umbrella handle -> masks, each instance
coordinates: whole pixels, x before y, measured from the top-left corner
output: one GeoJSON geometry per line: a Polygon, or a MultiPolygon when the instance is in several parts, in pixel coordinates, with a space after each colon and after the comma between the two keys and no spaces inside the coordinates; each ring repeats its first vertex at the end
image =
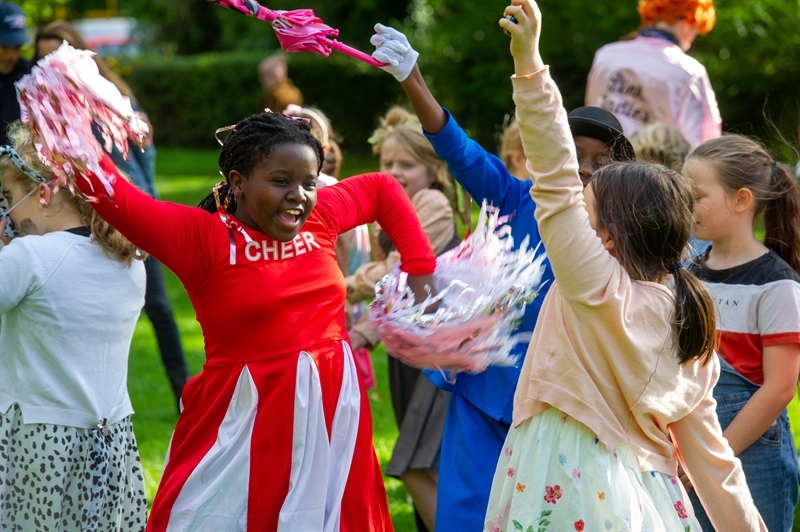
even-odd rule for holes
{"type": "Polygon", "coordinates": [[[363,52],[334,39],[330,40],[330,48],[350,56],[376,68],[387,66],[387,63],[380,62],[371,56],[363,52]]]}

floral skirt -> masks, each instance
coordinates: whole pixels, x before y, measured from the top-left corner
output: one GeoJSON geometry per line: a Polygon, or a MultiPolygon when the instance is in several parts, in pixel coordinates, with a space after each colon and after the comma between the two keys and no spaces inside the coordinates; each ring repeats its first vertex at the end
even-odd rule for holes
{"type": "Polygon", "coordinates": [[[674,477],[652,471],[640,472],[633,448],[625,443],[610,451],[586,426],[555,408],[550,408],[509,431],[494,477],[484,528],[492,532],[507,531],[537,532],[560,531],[701,531],[681,483],[674,477]]]}
{"type": "Polygon", "coordinates": [[[147,513],[142,470],[130,417],[100,429],[86,429],[50,424],[24,424],[19,406],[15,404],[5,413],[0,413],[0,524],[0,530],[27,532],[64,531],[131,532],[144,531],[147,513]]]}

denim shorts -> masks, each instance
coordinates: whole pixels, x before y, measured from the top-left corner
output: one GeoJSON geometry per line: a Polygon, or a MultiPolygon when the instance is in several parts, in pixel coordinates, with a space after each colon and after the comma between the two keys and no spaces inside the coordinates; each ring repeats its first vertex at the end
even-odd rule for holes
{"type": "MultiPolygon", "coordinates": [[[[738,455],[742,465],[753,500],[769,531],[788,531],[792,528],[794,512],[798,497],[798,487],[799,483],[797,453],[790,427],[787,410],[784,410],[777,419],[758,440],[738,455]]],[[[720,358],[722,369],[719,380],[713,392],[714,397],[717,402],[717,415],[724,431],[759,387],[739,374],[728,364],[720,358]]],[[[705,532],[709,532],[714,530],[694,491],[690,496],[697,518],[705,532]]]]}

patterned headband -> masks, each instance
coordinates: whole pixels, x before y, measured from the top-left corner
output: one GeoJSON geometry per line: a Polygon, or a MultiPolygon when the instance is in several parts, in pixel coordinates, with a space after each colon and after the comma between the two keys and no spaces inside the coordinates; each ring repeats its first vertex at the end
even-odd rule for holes
{"type": "Polygon", "coordinates": [[[41,175],[26,164],[14,147],[9,145],[0,146],[0,157],[7,156],[11,161],[20,171],[31,179],[38,182],[47,183],[48,179],[41,175]]]}

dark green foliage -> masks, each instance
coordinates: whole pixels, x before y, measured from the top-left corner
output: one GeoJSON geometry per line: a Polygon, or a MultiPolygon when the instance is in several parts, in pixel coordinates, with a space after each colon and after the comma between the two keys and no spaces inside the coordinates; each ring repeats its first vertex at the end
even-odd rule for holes
{"type": "Polygon", "coordinates": [[[787,161],[794,161],[796,156],[785,148],[774,136],[774,131],[765,120],[763,114],[778,127],[783,135],[797,144],[798,111],[800,88],[800,2],[779,0],[759,0],[751,2],[729,2],[716,2],[718,21],[714,30],[705,37],[698,40],[691,53],[706,66],[720,105],[725,130],[761,137],[787,161]]]}
{"type": "MultiPolygon", "coordinates": [[[[342,40],[370,52],[368,41],[374,22],[383,21],[406,31],[421,54],[420,65],[437,98],[483,146],[495,152],[504,116],[514,112],[509,76],[514,71],[508,49],[509,40],[496,24],[508,2],[501,0],[470,2],[459,0],[336,0],[277,0],[264,2],[274,9],[314,8],[330,24],[342,30],[342,40]]],[[[768,124],[774,122],[786,138],[795,141],[798,121],[798,81],[800,77],[800,5],[794,0],[717,0],[718,23],[709,35],[699,37],[689,53],[700,60],[707,68],[718,99],[725,130],[758,136],[774,149],[782,147],[768,124]]],[[[214,128],[231,123],[256,110],[259,88],[255,73],[256,63],[277,46],[271,27],[262,22],[209,4],[194,9],[213,9],[222,26],[221,33],[207,38],[218,49],[265,50],[258,54],[208,55],[190,59],[140,60],[129,80],[153,119],[159,142],[168,145],[209,146],[214,128]]],[[[560,87],[567,109],[582,105],[586,78],[596,49],[638,28],[637,0],[590,2],[583,0],[540,0],[543,16],[542,53],[560,87]]],[[[345,136],[345,147],[359,151],[369,150],[365,142],[381,113],[393,103],[404,102],[400,88],[391,77],[335,53],[329,60],[301,53],[290,57],[290,76],[303,91],[308,104],[317,105],[332,116],[335,127],[345,136]]],[[[173,19],[177,8],[173,0],[147,0],[135,5],[149,6],[165,20],[173,19]]],[[[794,155],[784,150],[782,158],[791,161],[794,155]]]]}
{"type": "MultiPolygon", "coordinates": [[[[258,63],[266,53],[239,53],[205,54],[188,57],[159,58],[153,57],[125,61],[121,68],[141,104],[147,112],[154,126],[156,143],[161,146],[187,146],[213,149],[217,146],[213,133],[217,128],[233,124],[250,115],[260,111],[258,106],[261,90],[256,71],[258,63]]],[[[289,74],[295,83],[303,92],[306,104],[318,107],[328,114],[343,139],[343,148],[364,153],[370,149],[367,140],[381,115],[390,104],[400,100],[401,89],[391,76],[342,56],[334,56],[328,59],[308,54],[289,56],[289,74]]]]}
{"type": "MultiPolygon", "coordinates": [[[[800,77],[800,23],[800,3],[788,0],[717,0],[717,25],[708,35],[699,37],[690,53],[705,65],[716,92],[723,120],[723,129],[759,136],[775,148],[779,146],[762,113],[778,126],[787,138],[794,139],[798,120],[798,81],[800,77]]],[[[505,114],[514,112],[509,77],[513,70],[506,37],[497,25],[506,1],[468,2],[452,0],[412,0],[410,9],[415,23],[407,34],[422,54],[420,64],[437,97],[486,148],[496,149],[499,127],[505,114]]],[[[561,90],[567,110],[583,104],[585,84],[595,50],[637,29],[640,23],[635,0],[592,2],[581,0],[540,0],[539,4],[543,14],[542,54],[561,90]]],[[[783,156],[792,161],[791,153],[783,156]]]]}
{"type": "MultiPolygon", "coordinates": [[[[183,54],[213,51],[268,49],[277,47],[277,42],[270,27],[266,23],[230,10],[223,9],[206,0],[119,0],[120,8],[138,19],[158,26],[158,41],[162,47],[183,54]]],[[[407,0],[302,0],[259,0],[260,4],[275,10],[287,10],[310,8],[328,24],[340,30],[343,41],[364,48],[368,46],[374,22],[394,22],[406,16],[407,0]]],[[[66,0],[47,0],[51,2],[66,0]]],[[[78,0],[84,2],[91,0],[78,0]]]]}

